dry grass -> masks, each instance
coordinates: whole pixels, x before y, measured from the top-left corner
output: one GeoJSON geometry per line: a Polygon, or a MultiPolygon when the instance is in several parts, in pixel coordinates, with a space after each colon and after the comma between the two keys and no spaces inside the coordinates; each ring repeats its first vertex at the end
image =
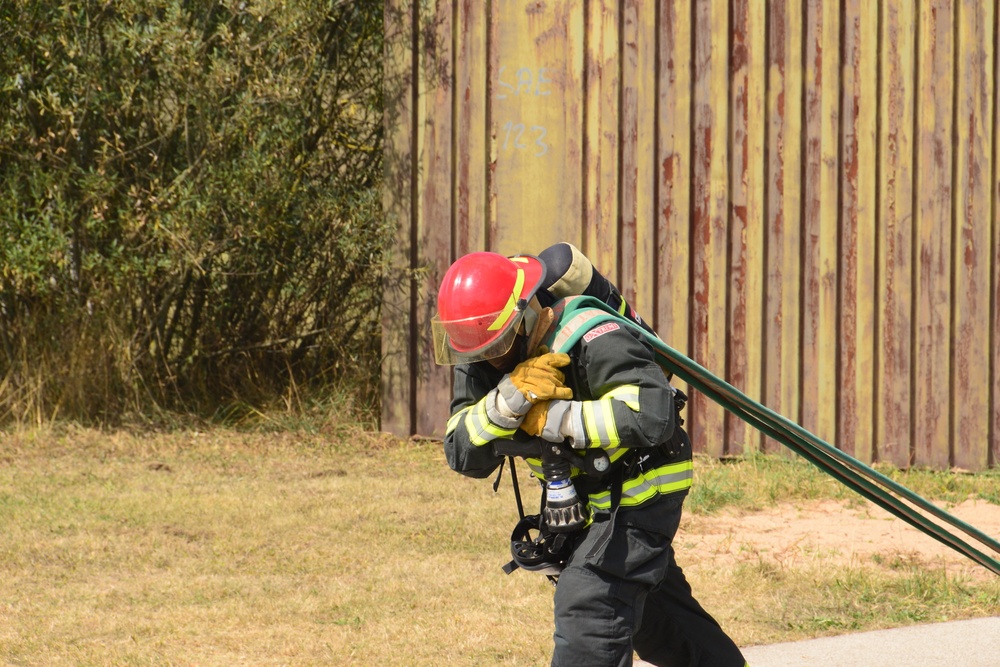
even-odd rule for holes
{"type": "MultiPolygon", "coordinates": [[[[436,443],[406,442],[360,431],[251,433],[227,431],[140,434],[41,430],[0,435],[0,662],[12,665],[547,665],[551,633],[551,587],[544,578],[519,571],[508,577],[500,570],[515,512],[508,481],[493,495],[488,481],[467,479],[448,471],[436,443]]],[[[937,619],[990,615],[1000,607],[998,582],[963,580],[926,564],[864,562],[840,572],[827,571],[822,560],[785,566],[769,557],[733,559],[681,552],[698,596],[742,644],[937,619]]],[[[716,467],[704,461],[706,488],[725,486],[725,476],[775,475],[759,464],[716,467]]]]}

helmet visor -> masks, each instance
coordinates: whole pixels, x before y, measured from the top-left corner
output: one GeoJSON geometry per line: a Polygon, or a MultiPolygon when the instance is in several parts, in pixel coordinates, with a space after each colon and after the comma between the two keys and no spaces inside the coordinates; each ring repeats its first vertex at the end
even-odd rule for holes
{"type": "Polygon", "coordinates": [[[489,331],[488,324],[504,317],[504,311],[458,320],[442,321],[436,316],[431,320],[435,358],[436,363],[442,365],[452,365],[462,363],[473,363],[503,356],[510,350],[520,328],[524,315],[524,307],[518,307],[509,318],[501,331],[489,331]]]}

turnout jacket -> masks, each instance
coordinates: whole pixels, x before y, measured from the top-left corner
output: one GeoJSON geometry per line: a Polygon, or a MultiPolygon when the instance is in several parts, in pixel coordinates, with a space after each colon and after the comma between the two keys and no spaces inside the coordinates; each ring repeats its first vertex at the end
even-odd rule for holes
{"type": "MultiPolygon", "coordinates": [[[[623,319],[601,320],[581,331],[577,341],[567,352],[572,362],[564,370],[566,385],[573,390],[573,401],[580,401],[586,448],[602,448],[612,461],[611,473],[598,479],[589,477],[582,468],[573,468],[573,480],[581,497],[588,496],[591,513],[612,510],[611,483],[617,477],[622,483],[619,505],[623,509],[640,506],[663,495],[686,494],[692,483],[691,447],[676,421],[675,392],[655,359],[653,350],[642,332],[623,319]]],[[[478,479],[489,475],[504,461],[492,445],[497,439],[532,440],[523,430],[502,428],[488,420],[485,397],[504,376],[486,361],[454,367],[454,394],[444,444],[447,461],[453,470],[478,479]]],[[[528,459],[535,476],[542,477],[540,461],[528,459]]]]}

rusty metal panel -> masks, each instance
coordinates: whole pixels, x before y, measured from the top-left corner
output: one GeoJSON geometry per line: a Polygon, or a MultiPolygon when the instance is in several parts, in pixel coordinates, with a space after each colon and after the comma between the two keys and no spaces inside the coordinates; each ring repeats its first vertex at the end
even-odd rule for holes
{"type": "MultiPolygon", "coordinates": [[[[398,432],[440,433],[449,396],[449,373],[432,365],[425,335],[439,277],[454,257],[476,249],[532,253],[563,239],[579,245],[670,344],[755,398],[865,461],[980,469],[995,465],[1000,451],[1000,198],[993,190],[997,159],[995,7],[974,2],[735,0],[613,0],[538,2],[523,0],[437,0],[413,6],[408,0],[388,0],[386,71],[414,75],[392,107],[387,153],[386,210],[401,223],[384,303],[383,427],[398,432]]],[[[785,450],[695,395],[686,416],[698,449],[715,455],[785,450]]]]}
{"type": "MultiPolygon", "coordinates": [[[[990,390],[991,396],[989,431],[989,456],[988,464],[992,467],[1000,467],[1000,189],[994,185],[993,199],[992,236],[991,254],[993,259],[993,271],[991,279],[990,302],[991,315],[989,336],[991,355],[989,360],[991,380],[990,390]]],[[[995,183],[1000,165],[1000,114],[995,112],[993,130],[994,134],[993,177],[995,183]]],[[[996,73],[994,80],[1000,83],[1000,54],[994,54],[996,73]]],[[[993,94],[994,109],[1000,102],[995,88],[993,94]]]]}
{"type": "MultiPolygon", "coordinates": [[[[731,52],[729,67],[730,89],[730,159],[729,194],[730,198],[729,231],[729,333],[726,380],[756,400],[761,400],[763,347],[762,333],[764,230],[764,127],[765,68],[766,40],[764,3],[740,0],[732,3],[731,52]]],[[[761,433],[733,415],[726,414],[726,454],[734,455],[761,450],[761,433]]]]}
{"type": "MultiPolygon", "coordinates": [[[[691,299],[689,291],[690,259],[690,241],[692,139],[690,130],[691,112],[692,52],[689,19],[691,15],[691,0],[661,0],[659,15],[660,22],[659,69],[661,73],[658,89],[659,128],[657,152],[658,184],[657,222],[658,226],[656,275],[658,288],[654,312],[651,316],[657,331],[667,344],[686,354],[690,354],[689,317],[691,299]]],[[[678,382],[679,389],[690,390],[684,382],[678,382]]]]}
{"type": "Polygon", "coordinates": [[[621,195],[620,267],[618,278],[624,297],[645,318],[653,318],[657,284],[656,268],[658,171],[656,167],[658,127],[657,122],[657,59],[659,43],[659,18],[657,5],[639,0],[624,0],[622,22],[622,120],[620,133],[622,162],[621,195]]]}
{"type": "Polygon", "coordinates": [[[804,197],[802,245],[803,270],[802,339],[802,426],[831,443],[836,440],[836,404],[838,392],[837,337],[839,319],[837,312],[837,241],[838,237],[837,202],[837,170],[839,114],[839,55],[836,46],[839,35],[839,8],[829,2],[810,0],[806,6],[805,55],[804,197]]]}
{"type": "MultiPolygon", "coordinates": [[[[794,421],[799,421],[799,368],[800,352],[798,332],[799,325],[800,243],[801,105],[802,89],[801,44],[802,6],[793,0],[769,3],[768,14],[770,41],[768,52],[768,88],[767,111],[768,123],[767,226],[765,263],[768,288],[765,297],[764,352],[765,404],[794,421]]],[[[765,451],[782,451],[777,444],[765,441],[765,451]]]]}
{"type": "MultiPolygon", "coordinates": [[[[1000,203],[995,200],[993,209],[992,232],[993,246],[991,250],[993,259],[993,271],[990,303],[992,312],[989,337],[992,354],[989,360],[991,379],[991,404],[989,408],[990,419],[989,426],[989,452],[988,463],[990,467],[1000,467],[1000,215],[1000,203]]],[[[995,141],[994,165],[1000,164],[1000,145],[995,141]]],[[[994,125],[995,136],[1000,136],[1000,126],[994,125]]],[[[995,198],[1000,196],[1000,188],[994,194],[995,198]]],[[[995,95],[994,104],[998,103],[995,95]]]]}
{"type": "Polygon", "coordinates": [[[879,181],[878,296],[877,335],[880,342],[876,356],[876,439],[879,459],[903,466],[909,465],[911,440],[910,407],[912,256],[913,173],[912,168],[914,108],[914,5],[909,2],[898,2],[885,7],[881,29],[882,88],[880,92],[879,181]]]}
{"type": "Polygon", "coordinates": [[[381,420],[380,429],[408,435],[413,431],[413,416],[417,399],[413,382],[413,338],[410,325],[413,289],[410,236],[413,223],[413,142],[416,136],[413,120],[413,62],[417,55],[413,47],[413,8],[410,0],[390,0],[385,7],[385,117],[386,127],[385,184],[383,192],[383,206],[386,214],[397,227],[395,246],[391,254],[389,275],[384,285],[382,309],[381,420]]]}
{"type": "Polygon", "coordinates": [[[421,4],[419,36],[420,72],[417,100],[417,122],[420,133],[417,174],[418,212],[415,228],[418,267],[426,277],[418,286],[413,317],[417,347],[415,360],[416,390],[419,397],[414,426],[416,434],[443,437],[451,393],[451,368],[435,365],[430,327],[438,287],[444,271],[451,261],[452,215],[453,127],[452,117],[454,81],[453,77],[452,0],[435,0],[421,4]]]}
{"type": "Polygon", "coordinates": [[[486,4],[478,0],[458,0],[456,8],[454,76],[455,80],[455,172],[454,176],[455,188],[454,252],[456,257],[486,249],[489,228],[487,155],[489,143],[488,106],[490,79],[488,75],[488,53],[486,4]]]}
{"type": "Polygon", "coordinates": [[[954,356],[953,363],[953,465],[965,469],[980,470],[988,464],[989,420],[985,419],[990,407],[989,329],[991,305],[990,300],[995,294],[990,287],[991,230],[988,222],[991,216],[992,168],[990,157],[993,142],[992,123],[994,110],[993,73],[989,66],[994,57],[994,4],[967,1],[957,3],[956,83],[958,87],[955,136],[955,203],[953,323],[954,356]]]}
{"type": "Polygon", "coordinates": [[[917,181],[917,203],[914,211],[916,246],[914,261],[916,309],[914,339],[914,464],[946,469],[950,464],[949,402],[941,399],[947,394],[950,380],[951,242],[952,212],[952,147],[954,84],[954,6],[950,0],[935,0],[921,5],[919,18],[918,85],[918,137],[915,170],[917,181]]]}
{"type": "Polygon", "coordinates": [[[842,449],[864,461],[872,461],[874,412],[872,400],[875,338],[875,310],[876,158],[877,77],[870,76],[878,67],[878,12],[875,0],[849,0],[844,6],[841,99],[840,236],[840,348],[838,360],[840,371],[838,413],[838,444],[842,449]]]}
{"type": "MultiPolygon", "coordinates": [[[[689,288],[692,292],[692,358],[707,368],[725,369],[727,321],[726,306],[728,227],[727,204],[728,114],[727,77],[728,3],[711,0],[695,0],[694,116],[693,120],[694,144],[691,254],[693,263],[692,280],[689,288]]],[[[690,400],[691,410],[688,426],[692,441],[700,444],[707,452],[718,456],[724,453],[724,413],[720,407],[695,392],[690,400]]]]}
{"type": "Polygon", "coordinates": [[[614,281],[618,281],[619,166],[620,89],[619,45],[617,0],[592,0],[586,2],[585,69],[585,87],[586,117],[583,159],[584,172],[585,222],[583,252],[589,256],[599,271],[614,281]]]}

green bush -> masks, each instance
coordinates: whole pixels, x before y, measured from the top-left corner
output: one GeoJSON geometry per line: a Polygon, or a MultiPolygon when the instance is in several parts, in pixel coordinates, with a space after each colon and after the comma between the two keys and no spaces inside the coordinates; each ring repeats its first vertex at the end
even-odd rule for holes
{"type": "Polygon", "coordinates": [[[263,405],[294,390],[352,383],[372,396],[377,385],[381,283],[391,232],[380,207],[382,159],[382,2],[375,0],[247,0],[243,1],[167,0],[76,1],[35,0],[0,3],[0,421],[61,417],[108,423],[125,413],[165,409],[206,414],[235,403],[263,405]]]}

